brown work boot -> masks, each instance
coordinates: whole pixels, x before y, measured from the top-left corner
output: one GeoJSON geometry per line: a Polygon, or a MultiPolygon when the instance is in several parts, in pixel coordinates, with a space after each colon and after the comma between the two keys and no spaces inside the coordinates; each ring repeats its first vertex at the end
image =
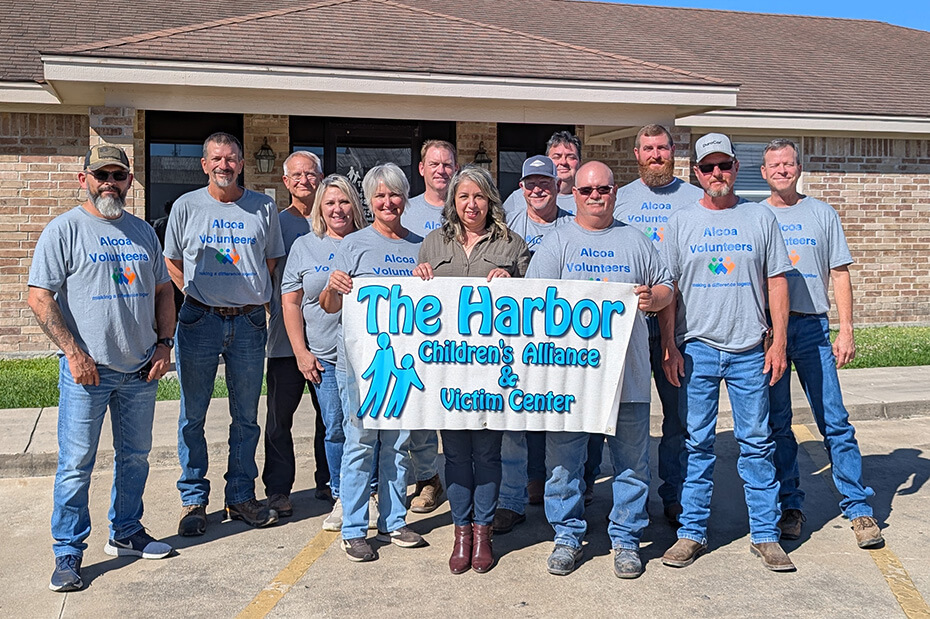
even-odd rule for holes
{"type": "Polygon", "coordinates": [[[796,568],[778,542],[764,542],[762,543],[751,543],[750,548],[752,554],[761,558],[764,566],[768,569],[774,571],[795,571],[796,568]]]}
{"type": "Polygon", "coordinates": [[[290,517],[293,512],[293,508],[288,496],[284,494],[272,494],[267,500],[267,509],[276,511],[279,517],[290,517]]]}
{"type": "Polygon", "coordinates": [[[799,509],[788,508],[783,512],[777,525],[781,532],[781,539],[788,540],[795,540],[800,539],[802,524],[807,519],[799,509]]]}
{"type": "Polygon", "coordinates": [[[509,532],[517,525],[527,520],[525,515],[505,508],[497,508],[492,524],[495,533],[502,534],[509,532]]]}
{"type": "Polygon", "coordinates": [[[418,481],[416,485],[416,490],[410,504],[410,511],[417,513],[428,513],[433,511],[438,507],[443,490],[438,473],[429,479],[424,481],[418,481]]]}
{"type": "Polygon", "coordinates": [[[675,567],[685,567],[693,563],[696,558],[706,550],[706,545],[687,538],[680,538],[661,558],[662,563],[668,566],[675,567]]]}
{"type": "Polygon", "coordinates": [[[545,480],[543,479],[530,479],[527,485],[528,499],[529,504],[534,505],[542,504],[544,500],[545,480]]]}
{"type": "Polygon", "coordinates": [[[883,537],[876,519],[870,516],[864,516],[853,519],[852,523],[852,528],[856,537],[859,548],[869,548],[879,546],[884,542],[883,537]]]}
{"type": "Polygon", "coordinates": [[[259,528],[271,525],[278,521],[278,516],[277,512],[267,507],[256,499],[253,498],[246,501],[235,504],[227,504],[226,509],[228,519],[233,520],[241,520],[253,527],[259,528]]]}
{"type": "Polygon", "coordinates": [[[198,536],[204,534],[207,526],[207,518],[204,505],[184,505],[181,514],[179,521],[178,532],[179,536],[198,536]]]}

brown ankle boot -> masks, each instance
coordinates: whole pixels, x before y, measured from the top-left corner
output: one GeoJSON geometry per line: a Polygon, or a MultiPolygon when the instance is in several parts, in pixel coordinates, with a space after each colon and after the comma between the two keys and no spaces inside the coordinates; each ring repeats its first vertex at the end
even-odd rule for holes
{"type": "Polygon", "coordinates": [[[474,533],[473,538],[473,544],[471,560],[471,565],[474,570],[479,573],[484,573],[491,569],[494,562],[491,540],[492,534],[492,525],[476,525],[473,526],[474,533]]]}
{"type": "Polygon", "coordinates": [[[452,554],[449,560],[449,565],[450,569],[453,574],[460,574],[469,570],[472,565],[473,526],[471,524],[462,526],[455,525],[454,529],[454,544],[452,554]]]}

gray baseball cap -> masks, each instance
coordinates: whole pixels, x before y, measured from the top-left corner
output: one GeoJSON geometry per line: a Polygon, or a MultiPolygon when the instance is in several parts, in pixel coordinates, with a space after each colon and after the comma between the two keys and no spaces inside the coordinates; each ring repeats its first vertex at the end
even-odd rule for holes
{"type": "Polygon", "coordinates": [[[538,175],[545,176],[551,178],[558,178],[554,162],[548,156],[538,155],[529,158],[524,161],[522,168],[522,173],[521,180],[529,176],[538,175]]]}
{"type": "Polygon", "coordinates": [[[726,135],[719,133],[710,133],[703,136],[696,141],[695,148],[695,156],[698,163],[705,157],[710,154],[717,153],[722,153],[735,158],[735,154],[730,140],[726,135]]]}
{"type": "Polygon", "coordinates": [[[129,171],[130,167],[128,156],[121,148],[107,144],[99,144],[94,146],[86,152],[84,163],[84,168],[89,171],[95,171],[107,165],[115,165],[129,171]]]}

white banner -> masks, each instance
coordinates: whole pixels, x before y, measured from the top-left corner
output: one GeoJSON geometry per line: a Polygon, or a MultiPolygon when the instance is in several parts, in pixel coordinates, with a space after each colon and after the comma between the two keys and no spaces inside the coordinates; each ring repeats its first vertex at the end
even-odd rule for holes
{"type": "Polygon", "coordinates": [[[627,349],[637,308],[633,285],[609,282],[496,278],[490,282],[474,278],[397,279],[357,278],[344,301],[343,315],[349,400],[360,405],[346,414],[362,416],[364,427],[382,429],[477,429],[573,431],[614,434],[627,349]]]}

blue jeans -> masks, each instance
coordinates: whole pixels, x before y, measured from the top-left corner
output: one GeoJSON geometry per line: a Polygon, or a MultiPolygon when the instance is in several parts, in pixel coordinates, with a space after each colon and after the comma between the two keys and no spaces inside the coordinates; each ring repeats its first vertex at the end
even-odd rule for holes
{"type": "Polygon", "coordinates": [[[471,524],[488,525],[492,523],[497,506],[501,477],[501,439],[504,432],[491,430],[442,430],[443,451],[445,456],[445,476],[450,507],[454,524],[460,526],[471,524]]]}
{"type": "Polygon", "coordinates": [[[685,477],[681,495],[682,509],[678,537],[705,543],[713,487],[714,451],[721,379],[726,381],[734,422],[734,435],[740,450],[737,467],[744,484],[744,493],[749,515],[751,542],[756,543],[777,542],[779,538],[778,482],[775,477],[774,443],[769,432],[768,375],[763,373],[764,353],[762,344],[741,353],[724,352],[697,340],[690,340],[681,347],[685,371],[680,390],[679,411],[687,431],[683,461],[685,477]]]}
{"type": "Polygon", "coordinates": [[[438,450],[439,442],[437,430],[411,430],[408,446],[409,454],[415,478],[419,482],[431,479],[438,474],[438,450]]]}
{"type": "Polygon", "coordinates": [[[685,427],[678,412],[678,388],[671,384],[666,377],[662,366],[663,354],[661,344],[661,334],[657,317],[646,317],[649,330],[650,361],[654,380],[661,404],[663,414],[662,433],[658,448],[658,474],[662,482],[657,491],[664,505],[668,506],[680,502],[680,493],[683,480],[682,473],[681,459],[684,451],[685,427]]]}
{"type": "Polygon", "coordinates": [[[326,459],[330,473],[330,486],[333,497],[338,499],[340,487],[340,473],[345,437],[343,426],[344,418],[340,395],[336,377],[335,365],[322,360],[319,361],[323,368],[321,372],[321,380],[319,384],[311,383],[317,395],[325,428],[325,439],[324,443],[326,459]]]}
{"type": "Polygon", "coordinates": [[[832,473],[835,486],[843,497],[840,507],[849,520],[874,514],[867,500],[875,491],[864,485],[862,474],[862,461],[854,430],[844,406],[831,343],[829,337],[829,322],[826,314],[789,317],[787,336],[787,351],[789,369],[778,383],[769,389],[771,410],[770,425],[775,443],[775,465],[780,486],[781,509],[802,509],[804,493],[799,487],[800,479],[797,461],[798,445],[791,428],[792,418],[790,388],[790,362],[794,363],[802,387],[805,391],[832,465],[832,473]]]}
{"type": "Polygon", "coordinates": [[[365,538],[368,530],[368,507],[373,469],[377,458],[379,512],[378,531],[391,532],[405,526],[409,431],[364,429],[360,418],[354,412],[360,409],[357,387],[350,383],[356,379],[343,371],[336,371],[336,377],[343,409],[345,439],[340,477],[340,497],[343,509],[342,538],[346,539],[365,538]]]}
{"type": "Polygon", "coordinates": [[[98,365],[99,386],[75,384],[66,359],[63,355],[60,359],[59,389],[60,393],[57,433],[59,452],[54,488],[54,501],[51,526],[54,556],[74,555],[82,557],[91,528],[88,498],[91,478],[106,410],[110,408],[114,451],[114,472],[109,513],[111,539],[123,539],[142,529],[143,493],[149,469],[148,458],[152,443],[152,433],[157,381],[145,382],[135,373],[120,373],[98,365]]]}
{"type": "Polygon", "coordinates": [[[507,509],[524,515],[528,499],[527,486],[527,431],[504,431],[502,436],[501,447],[502,475],[499,494],[498,507],[502,509],[507,509]]]}
{"type": "MultiPolygon", "coordinates": [[[[608,533],[614,549],[638,550],[642,534],[648,524],[647,506],[650,475],[648,460],[650,403],[622,403],[619,408],[616,435],[605,437],[612,460],[614,476],[612,485],[613,504],[609,517],[608,533]]],[[[555,531],[555,543],[580,549],[587,527],[584,517],[584,467],[587,457],[590,434],[575,432],[548,432],[546,449],[548,477],[545,487],[544,505],[547,518],[555,531]]]]}
{"type": "Polygon", "coordinates": [[[225,492],[226,505],[241,503],[255,497],[254,483],[258,473],[255,457],[260,431],[257,421],[257,411],[263,377],[266,336],[265,310],[260,307],[245,315],[223,317],[186,302],[179,313],[177,331],[176,365],[181,388],[178,446],[179,457],[182,473],[177,485],[181,495],[182,505],[208,505],[210,484],[206,478],[208,467],[207,445],[204,434],[205,417],[211,398],[220,354],[224,358],[231,422],[225,492]]]}

